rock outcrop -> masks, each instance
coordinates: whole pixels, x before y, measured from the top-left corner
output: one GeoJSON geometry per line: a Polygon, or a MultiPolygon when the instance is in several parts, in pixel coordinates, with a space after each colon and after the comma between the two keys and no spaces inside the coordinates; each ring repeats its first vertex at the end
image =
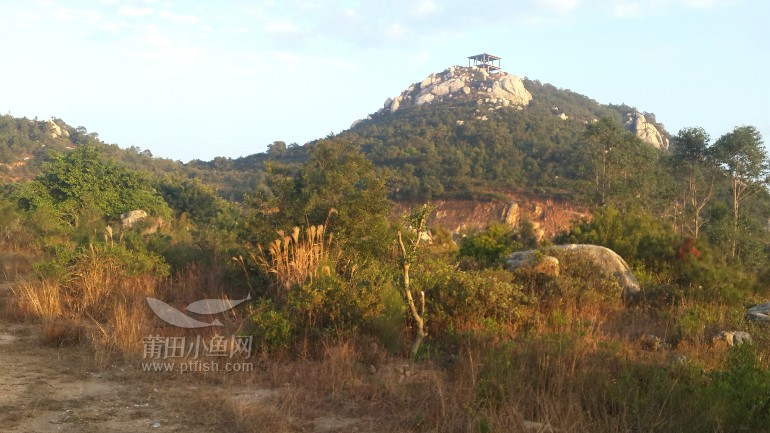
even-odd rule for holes
{"type": "MultiPolygon", "coordinates": [[[[585,244],[569,244],[567,245],[557,245],[549,248],[556,250],[560,250],[572,252],[593,264],[597,269],[597,271],[604,272],[611,274],[617,279],[620,286],[623,290],[623,294],[624,299],[631,299],[637,296],[640,292],[640,285],[623,258],[610,249],[601,246],[585,244]]],[[[509,270],[516,270],[523,266],[533,263],[533,257],[541,253],[536,250],[527,250],[513,253],[506,261],[509,270]]],[[[536,266],[544,260],[540,259],[532,266],[536,266]]],[[[548,249],[544,252],[548,257],[548,249]]],[[[551,267],[545,267],[546,270],[551,267]]]]}
{"type": "Polygon", "coordinates": [[[714,341],[725,341],[729,347],[750,343],[748,344],[753,343],[753,339],[749,333],[744,331],[721,331],[715,338],[714,336],[714,341]]]}
{"type": "Polygon", "coordinates": [[[520,78],[504,72],[489,74],[485,70],[474,67],[466,67],[454,66],[438,74],[431,74],[419,83],[415,83],[394,98],[387,99],[381,112],[387,112],[394,113],[399,109],[407,106],[428,104],[455,98],[462,98],[479,101],[480,104],[488,104],[497,107],[526,107],[532,99],[532,95],[527,90],[520,78]]]}
{"type": "MultiPolygon", "coordinates": [[[[573,221],[590,217],[590,213],[585,209],[563,201],[513,194],[509,194],[507,200],[493,201],[466,200],[460,199],[439,199],[432,201],[436,209],[431,219],[431,223],[435,226],[441,226],[455,233],[460,233],[470,230],[483,229],[492,223],[502,223],[512,227],[519,227],[520,223],[525,220],[531,223],[538,239],[553,236],[568,229],[573,221]]],[[[391,211],[394,217],[407,212],[417,204],[410,202],[397,202],[391,211]]]]}
{"type": "Polygon", "coordinates": [[[532,254],[533,250],[529,250],[512,254],[507,261],[508,266],[510,270],[523,269],[528,269],[533,271],[538,274],[551,277],[555,277],[559,275],[561,271],[560,262],[555,256],[532,254]]]}
{"type": "Polygon", "coordinates": [[[626,120],[625,124],[626,128],[633,133],[640,139],[658,149],[663,150],[668,150],[669,146],[669,140],[654,124],[649,122],[641,113],[634,111],[626,115],[626,120]]]}
{"type": "Polygon", "coordinates": [[[128,228],[134,225],[134,224],[147,218],[148,214],[143,210],[133,210],[128,212],[121,215],[121,223],[122,227],[128,228]]]}
{"type": "Polygon", "coordinates": [[[747,313],[747,318],[750,320],[762,322],[770,322],[770,302],[757,305],[749,309],[747,313]]]}
{"type": "Polygon", "coordinates": [[[66,138],[70,136],[68,129],[63,128],[59,125],[52,119],[47,121],[49,133],[52,138],[58,138],[62,137],[66,138]]]}

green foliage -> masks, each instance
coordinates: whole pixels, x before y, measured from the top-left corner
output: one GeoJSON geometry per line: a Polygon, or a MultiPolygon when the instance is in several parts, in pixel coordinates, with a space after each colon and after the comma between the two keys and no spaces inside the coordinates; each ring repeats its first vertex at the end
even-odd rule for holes
{"type": "Polygon", "coordinates": [[[636,212],[622,212],[612,207],[606,207],[596,211],[591,221],[584,221],[572,227],[568,233],[562,234],[555,239],[555,243],[582,243],[600,245],[611,249],[617,253],[633,266],[634,262],[640,262],[652,267],[656,267],[673,259],[676,239],[670,228],[662,224],[660,220],[646,213],[636,212]]]}
{"type": "Polygon", "coordinates": [[[520,223],[520,228],[516,230],[502,223],[492,223],[486,229],[469,235],[463,238],[460,244],[459,257],[472,257],[485,266],[499,266],[503,264],[504,259],[514,251],[537,248],[537,240],[532,225],[527,219],[520,223]]]}
{"type": "Polygon", "coordinates": [[[84,145],[65,155],[56,155],[52,161],[43,165],[43,173],[32,182],[18,190],[19,207],[28,211],[54,212],[58,214],[58,218],[76,227],[84,211],[94,210],[110,219],[117,219],[121,214],[133,209],[142,209],[153,215],[169,218],[170,210],[159,194],[152,187],[145,174],[129,170],[103,157],[99,149],[91,145],[84,145]]]}
{"type": "Polygon", "coordinates": [[[250,204],[251,216],[245,237],[254,239],[258,243],[265,243],[277,230],[297,226],[324,224],[328,223],[328,229],[334,232],[337,240],[348,255],[359,254],[365,257],[382,257],[389,245],[389,225],[387,219],[390,203],[387,199],[385,184],[377,175],[373,165],[350,142],[340,139],[327,139],[315,143],[309,160],[295,173],[274,166],[269,168],[268,185],[273,196],[258,196],[253,198],[250,204]]]}
{"type": "Polygon", "coordinates": [[[169,275],[170,267],[161,255],[148,249],[144,243],[137,243],[118,241],[102,241],[95,243],[78,245],[55,242],[50,245],[48,251],[51,258],[38,263],[35,267],[38,276],[44,279],[66,279],[68,274],[75,268],[83,266],[87,267],[90,262],[95,264],[108,262],[113,266],[117,266],[127,276],[134,277],[144,275],[164,277],[169,275]]]}
{"type": "Polygon", "coordinates": [[[475,332],[479,330],[488,329],[489,321],[500,324],[514,325],[521,319],[522,307],[533,302],[532,298],[522,293],[521,286],[513,283],[513,277],[509,272],[497,270],[462,271],[441,261],[430,261],[417,267],[414,274],[418,276],[414,281],[415,288],[425,292],[428,305],[429,321],[433,330],[430,334],[439,336],[447,332],[475,332]]]}
{"type": "Polygon", "coordinates": [[[159,182],[158,190],[166,203],[174,210],[177,215],[185,214],[195,222],[203,224],[212,224],[226,209],[228,205],[226,201],[217,196],[213,188],[204,184],[198,179],[180,179],[167,176],[159,182]]]}
{"type": "Polygon", "coordinates": [[[380,290],[381,296],[380,307],[380,311],[366,321],[366,328],[370,330],[385,346],[391,353],[395,353],[400,349],[403,342],[403,335],[405,327],[405,319],[406,307],[403,301],[403,295],[393,283],[391,278],[390,284],[385,283],[380,290]]]}
{"type": "Polygon", "coordinates": [[[656,150],[636,137],[611,117],[605,117],[587,126],[583,138],[585,145],[579,152],[583,153],[589,162],[586,174],[588,180],[593,180],[595,193],[595,202],[602,206],[609,205],[625,209],[632,207],[654,207],[658,205],[657,201],[666,196],[665,186],[668,176],[659,154],[656,150]],[[645,190],[645,194],[639,194],[640,190],[645,190]]]}
{"type": "Polygon", "coordinates": [[[262,351],[270,351],[288,347],[291,341],[294,330],[293,324],[288,313],[284,311],[276,309],[271,301],[263,298],[256,301],[252,304],[250,316],[253,328],[252,335],[262,351]]]}
{"type": "Polygon", "coordinates": [[[713,147],[713,154],[717,161],[724,166],[730,176],[737,179],[746,184],[746,187],[751,187],[755,184],[767,184],[770,169],[767,152],[764,148],[761,134],[754,126],[741,126],[719,138],[713,147]]]}
{"type": "Polygon", "coordinates": [[[747,200],[761,193],[767,193],[766,187],[770,182],[770,160],[764,147],[762,137],[758,130],[752,126],[736,127],[732,132],[722,136],[713,146],[713,153],[716,160],[725,170],[730,180],[733,215],[733,230],[730,257],[734,259],[741,256],[741,235],[743,231],[741,225],[741,208],[747,200]]]}
{"type": "Polygon", "coordinates": [[[731,348],[723,366],[723,370],[712,373],[712,382],[704,394],[711,408],[710,418],[714,418],[715,423],[723,423],[735,431],[760,431],[767,428],[770,424],[770,371],[760,363],[760,355],[755,345],[745,344],[731,348]]]}

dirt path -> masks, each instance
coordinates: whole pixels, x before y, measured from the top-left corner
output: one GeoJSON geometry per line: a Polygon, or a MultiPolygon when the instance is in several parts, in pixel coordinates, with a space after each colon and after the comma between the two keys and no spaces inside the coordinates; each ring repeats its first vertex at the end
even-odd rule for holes
{"type": "MultiPolygon", "coordinates": [[[[373,420],[363,420],[315,410],[308,411],[291,406],[288,389],[259,386],[259,373],[220,379],[216,377],[163,372],[143,372],[139,365],[124,364],[118,365],[96,366],[88,345],[53,347],[42,345],[40,324],[14,322],[0,315],[0,431],[6,433],[55,432],[98,432],[119,433],[160,432],[262,431],[266,428],[274,433],[298,431],[309,432],[350,432],[371,430],[373,420]],[[266,422],[261,425],[239,425],[239,415],[255,414],[266,422]]],[[[4,311],[2,305],[12,301],[13,294],[8,284],[0,283],[0,312],[4,311]]]]}
{"type": "MultiPolygon", "coordinates": [[[[93,356],[85,347],[73,346],[57,348],[43,346],[39,340],[39,325],[27,323],[14,323],[0,316],[0,420],[0,431],[11,433],[78,431],[111,432],[172,431],[211,431],[200,425],[192,425],[171,405],[174,401],[167,398],[168,390],[174,383],[162,377],[155,384],[152,377],[129,379],[126,371],[114,366],[101,371],[93,367],[93,356]]],[[[0,284],[0,307],[11,299],[13,294],[8,284],[0,284]]]]}

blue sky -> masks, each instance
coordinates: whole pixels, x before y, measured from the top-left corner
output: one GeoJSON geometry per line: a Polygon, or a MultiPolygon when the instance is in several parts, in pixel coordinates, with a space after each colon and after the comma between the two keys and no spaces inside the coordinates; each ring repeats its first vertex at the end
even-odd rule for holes
{"type": "Polygon", "coordinates": [[[770,142],[770,3],[763,0],[568,0],[472,1],[446,0],[334,0],[197,1],[193,0],[3,1],[0,5],[0,41],[3,61],[0,70],[0,112],[20,117],[61,118],[72,126],[84,126],[107,142],[149,149],[157,156],[181,160],[242,156],[262,151],[274,140],[301,143],[346,129],[354,120],[365,117],[412,83],[454,64],[467,64],[466,56],[486,51],[501,56],[504,71],[582,93],[602,103],[625,103],[656,114],[672,134],[683,126],[702,126],[715,138],[741,124],[755,125],[770,142]]]}

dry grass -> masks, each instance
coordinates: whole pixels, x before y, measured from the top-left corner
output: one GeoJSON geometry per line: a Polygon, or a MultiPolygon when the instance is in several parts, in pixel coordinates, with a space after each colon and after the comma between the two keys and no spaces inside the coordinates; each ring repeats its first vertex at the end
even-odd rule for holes
{"type": "Polygon", "coordinates": [[[65,308],[64,301],[64,295],[60,284],[52,281],[38,281],[22,280],[13,291],[16,296],[18,309],[16,310],[19,317],[32,317],[40,319],[47,323],[63,316],[65,308]]]}
{"type": "MultiPolygon", "coordinates": [[[[502,328],[511,334],[497,340],[473,339],[460,340],[450,359],[439,358],[409,365],[404,359],[384,354],[359,334],[324,336],[299,359],[286,355],[263,360],[264,370],[233,380],[206,374],[195,379],[223,389],[271,386],[279,395],[267,403],[252,404],[203,393],[200,398],[179,401],[179,406],[213,429],[240,432],[314,430],[312,420],[329,414],[356,420],[358,429],[384,432],[407,431],[438,432],[534,431],[531,422],[569,432],[626,432],[643,428],[665,431],[676,416],[694,416],[686,413],[670,414],[670,398],[677,380],[677,367],[668,359],[674,350],[690,359],[683,368],[716,368],[726,349],[709,345],[714,332],[740,323],[735,311],[727,306],[687,302],[658,308],[642,305],[627,308],[617,297],[588,292],[545,296],[535,305],[527,305],[523,314],[532,320],[526,326],[502,328]],[[645,350],[638,339],[650,333],[677,345],[656,352],[645,350]],[[643,387],[650,387],[650,400],[634,400],[639,406],[618,404],[643,387]],[[639,382],[638,387],[621,383],[625,373],[639,382]]],[[[60,345],[89,340],[96,348],[99,366],[120,355],[128,359],[140,352],[143,337],[160,330],[149,328],[158,321],[149,314],[144,298],[151,295],[173,302],[188,302],[192,299],[223,297],[222,278],[203,268],[190,267],[171,280],[125,274],[120,267],[94,256],[62,283],[45,281],[21,283],[16,289],[19,313],[41,319],[46,343],[60,345]]],[[[284,284],[312,278],[327,259],[329,241],[319,227],[304,234],[297,228],[293,235],[275,241],[265,263],[284,284]]],[[[236,312],[228,312],[229,325],[239,327],[243,318],[236,312]]]]}
{"type": "Polygon", "coordinates": [[[279,291],[275,294],[282,298],[294,284],[302,284],[318,276],[319,267],[326,266],[326,272],[331,272],[328,268],[330,245],[333,237],[331,233],[326,233],[324,225],[310,225],[304,231],[304,236],[300,227],[295,227],[291,235],[287,235],[282,231],[278,232],[279,238],[273,241],[268,247],[267,253],[258,245],[259,254],[253,258],[266,272],[275,276],[276,282],[275,286],[279,291]]]}

